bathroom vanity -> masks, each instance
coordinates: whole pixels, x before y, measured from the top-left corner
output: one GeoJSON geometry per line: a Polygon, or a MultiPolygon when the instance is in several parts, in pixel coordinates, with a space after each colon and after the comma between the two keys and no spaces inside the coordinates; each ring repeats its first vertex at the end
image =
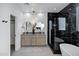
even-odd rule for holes
{"type": "Polygon", "coordinates": [[[45,46],[47,44],[46,39],[46,37],[44,33],[35,32],[34,35],[32,32],[26,33],[24,32],[21,36],[21,46],[45,46]]]}

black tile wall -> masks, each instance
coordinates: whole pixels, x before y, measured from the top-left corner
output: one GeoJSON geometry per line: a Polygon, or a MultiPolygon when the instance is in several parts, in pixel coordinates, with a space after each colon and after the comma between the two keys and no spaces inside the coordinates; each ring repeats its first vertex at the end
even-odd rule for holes
{"type": "MultiPolygon", "coordinates": [[[[49,45],[54,49],[54,51],[58,53],[57,49],[56,51],[55,48],[54,48],[56,43],[53,41],[55,41],[54,37],[57,37],[63,39],[65,43],[67,43],[77,45],[78,42],[79,44],[79,32],[76,31],[76,7],[79,6],[79,4],[78,3],[74,4],[76,3],[70,3],[70,4],[58,13],[48,13],[48,21],[51,20],[52,20],[52,23],[57,25],[56,27],[53,27],[53,24],[52,27],[51,33],[52,31],[51,35],[52,37],[51,42],[53,42],[49,45]],[[66,30],[64,31],[60,30],[62,31],[58,30],[58,16],[59,17],[66,17],[66,30]],[[55,35],[55,33],[56,33],[56,34],[55,35]]],[[[48,36],[48,44],[49,42],[49,34],[48,36]]],[[[49,32],[49,26],[48,28],[48,34],[49,32]]]]}

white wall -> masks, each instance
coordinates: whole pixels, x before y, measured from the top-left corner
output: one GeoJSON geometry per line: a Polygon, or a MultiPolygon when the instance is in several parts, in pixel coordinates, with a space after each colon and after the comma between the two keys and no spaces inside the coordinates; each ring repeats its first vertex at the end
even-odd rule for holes
{"type": "Polygon", "coordinates": [[[15,6],[17,5],[11,4],[0,4],[0,56],[3,55],[9,56],[10,54],[10,14],[14,15],[16,18],[15,20],[17,21],[15,21],[16,23],[15,27],[16,25],[15,33],[16,31],[15,44],[15,50],[19,50],[20,46],[21,48],[20,41],[21,37],[20,39],[21,30],[20,27],[21,29],[20,24],[22,22],[20,22],[22,19],[22,13],[20,12],[18,7],[15,6]],[[6,20],[9,22],[7,23],[2,23],[2,20],[6,20]]]}
{"type": "Polygon", "coordinates": [[[21,47],[21,26],[23,19],[23,14],[20,10],[19,12],[19,7],[15,6],[17,5],[11,4],[10,7],[10,14],[14,15],[15,17],[15,36],[16,34],[15,39],[15,49],[16,51],[20,49],[21,47]]]}
{"type": "Polygon", "coordinates": [[[9,19],[10,21],[9,15],[9,11],[7,5],[6,7],[6,3],[5,5],[1,4],[0,5],[0,56],[3,55],[10,55],[10,24],[9,19]],[[7,23],[3,23],[2,20],[7,20],[9,22],[7,23]]]}

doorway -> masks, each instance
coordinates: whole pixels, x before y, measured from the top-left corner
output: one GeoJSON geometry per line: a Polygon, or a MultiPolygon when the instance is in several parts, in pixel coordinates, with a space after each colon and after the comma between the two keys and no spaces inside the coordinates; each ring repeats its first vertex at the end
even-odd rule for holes
{"type": "Polygon", "coordinates": [[[10,55],[12,55],[15,50],[15,16],[11,15],[10,16],[10,53],[11,51],[10,55]]]}

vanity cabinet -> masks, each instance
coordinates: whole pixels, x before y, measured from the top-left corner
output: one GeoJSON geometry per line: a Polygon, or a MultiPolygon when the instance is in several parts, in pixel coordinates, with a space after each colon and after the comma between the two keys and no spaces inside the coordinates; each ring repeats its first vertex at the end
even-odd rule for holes
{"type": "Polygon", "coordinates": [[[46,39],[45,35],[40,35],[38,36],[37,34],[36,45],[46,45],[46,39]]]}
{"type": "Polygon", "coordinates": [[[21,37],[21,46],[35,46],[42,45],[46,45],[46,36],[43,34],[22,34],[21,37]]]}
{"type": "Polygon", "coordinates": [[[31,38],[33,38],[28,36],[30,35],[22,35],[21,38],[21,45],[23,46],[27,45],[31,45],[31,38]]]}

